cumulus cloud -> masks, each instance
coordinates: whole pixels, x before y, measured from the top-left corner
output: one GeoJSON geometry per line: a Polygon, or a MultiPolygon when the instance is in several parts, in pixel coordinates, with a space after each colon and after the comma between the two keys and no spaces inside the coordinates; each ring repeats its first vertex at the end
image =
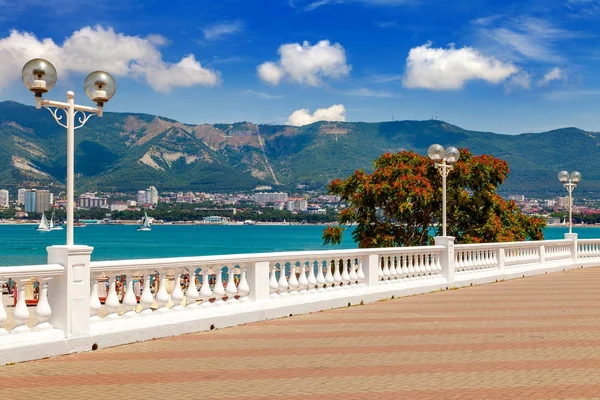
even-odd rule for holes
{"type": "Polygon", "coordinates": [[[406,69],[403,81],[404,86],[410,88],[423,88],[433,90],[453,90],[462,88],[469,80],[483,80],[490,83],[498,84],[519,71],[515,65],[502,62],[493,57],[487,57],[471,47],[456,48],[452,47],[446,48],[432,48],[430,42],[411,49],[406,60],[406,69]]]}
{"type": "Polygon", "coordinates": [[[167,44],[167,40],[158,34],[145,37],[123,35],[110,28],[96,27],[85,27],[75,32],[63,42],[62,46],[49,39],[38,39],[34,34],[13,30],[8,37],[0,39],[0,76],[4,77],[0,84],[0,88],[20,78],[22,66],[30,59],[38,57],[45,58],[54,64],[61,75],[71,72],[88,73],[98,69],[103,69],[118,77],[143,77],[154,90],[165,93],[176,87],[187,87],[197,85],[215,86],[219,80],[218,72],[205,68],[190,54],[175,64],[163,61],[159,47],[167,44]]]}
{"type": "Polygon", "coordinates": [[[243,22],[239,20],[234,21],[229,21],[217,23],[207,27],[203,29],[204,36],[206,40],[217,40],[229,35],[237,33],[243,31],[243,22]]]}
{"type": "Polygon", "coordinates": [[[309,109],[302,109],[294,111],[288,118],[286,125],[301,126],[311,124],[318,121],[346,121],[346,110],[343,104],[336,104],[338,105],[333,105],[328,108],[323,108],[317,109],[312,115],[309,109]]]}
{"type": "Polygon", "coordinates": [[[276,62],[265,62],[257,67],[257,73],[260,79],[268,83],[275,85],[279,84],[282,79],[286,78],[294,82],[314,86],[322,85],[322,78],[340,78],[349,74],[351,67],[347,64],[345,50],[339,43],[332,44],[327,40],[323,40],[312,46],[307,40],[302,44],[294,43],[281,45],[277,51],[281,58],[276,62]]]}
{"type": "Polygon", "coordinates": [[[513,75],[507,80],[506,85],[506,92],[510,92],[516,89],[529,89],[531,85],[531,78],[530,74],[525,71],[520,72],[513,75]]]}
{"type": "Polygon", "coordinates": [[[561,80],[565,78],[565,76],[564,71],[557,67],[555,67],[550,71],[543,76],[538,82],[539,87],[540,86],[544,86],[548,84],[550,82],[556,80],[561,80]]]}

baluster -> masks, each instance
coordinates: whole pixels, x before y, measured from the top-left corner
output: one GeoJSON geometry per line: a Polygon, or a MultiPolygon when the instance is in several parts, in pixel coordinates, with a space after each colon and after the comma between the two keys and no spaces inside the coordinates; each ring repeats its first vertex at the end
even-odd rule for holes
{"type": "Polygon", "coordinates": [[[277,295],[277,291],[279,290],[279,284],[276,275],[277,264],[274,264],[271,271],[269,284],[270,288],[271,296],[273,296],[277,295]]]}
{"type": "Polygon", "coordinates": [[[183,291],[181,287],[181,273],[176,273],[174,277],[174,284],[173,289],[171,295],[171,302],[173,303],[172,310],[178,311],[183,309],[182,302],[185,297],[183,291]]]}
{"type": "Polygon", "coordinates": [[[147,274],[143,276],[144,281],[142,291],[140,298],[140,304],[142,308],[141,314],[151,314],[152,310],[151,308],[154,303],[154,297],[151,290],[150,283],[151,279],[151,274],[147,274]]]}
{"type": "Polygon", "coordinates": [[[415,273],[415,277],[419,277],[420,276],[422,271],[420,263],[421,261],[418,255],[416,254],[411,255],[411,257],[412,258],[414,263],[413,266],[415,273]]]}
{"type": "MultiPolygon", "coordinates": [[[[318,282],[317,283],[317,278],[314,271],[315,269],[315,260],[309,260],[308,263],[308,279],[307,277],[308,285],[308,291],[313,293],[316,289],[318,282]]],[[[323,278],[323,283],[324,281],[324,276],[323,278]]],[[[322,276],[322,272],[321,270],[321,274],[322,276]]]]}
{"type": "Polygon", "coordinates": [[[218,267],[215,271],[215,283],[213,289],[213,294],[215,298],[215,305],[221,305],[226,302],[222,299],[225,295],[225,289],[223,283],[223,274],[222,267],[218,267]]]}
{"type": "Polygon", "coordinates": [[[158,306],[157,312],[164,312],[168,311],[167,305],[169,301],[169,295],[167,289],[167,281],[166,272],[163,272],[160,276],[159,287],[155,297],[156,302],[158,306]]]}
{"type": "Polygon", "coordinates": [[[98,292],[98,278],[93,276],[91,277],[92,285],[90,295],[90,321],[96,321],[101,320],[98,314],[101,309],[101,303],[98,292]]]}
{"type": "Polygon", "coordinates": [[[296,274],[297,263],[291,263],[290,261],[290,277],[288,281],[288,286],[290,294],[294,294],[292,295],[298,294],[297,288],[298,290],[299,284],[296,274]]]}
{"type": "MultiPolygon", "coordinates": [[[[3,297],[1,293],[0,295],[0,336],[3,336],[8,335],[8,331],[1,326],[7,321],[7,313],[5,307],[4,309],[3,301],[3,297]]],[[[0,290],[2,287],[2,285],[7,281],[0,280],[0,290]]]]}
{"type": "Polygon", "coordinates": [[[349,262],[350,271],[348,275],[349,279],[349,283],[350,285],[354,285],[358,283],[358,276],[356,271],[357,263],[357,259],[350,259],[349,262]]]}
{"type": "Polygon", "coordinates": [[[323,273],[323,268],[322,261],[318,260],[317,261],[317,274],[316,278],[318,287],[318,289],[323,289],[325,286],[327,282],[325,277],[323,273]]]}
{"type": "Polygon", "coordinates": [[[431,261],[430,254],[424,254],[423,256],[425,259],[425,270],[428,275],[430,275],[432,271],[431,261]]]}
{"type": "Polygon", "coordinates": [[[45,278],[43,281],[43,288],[42,285],[42,281],[37,282],[40,286],[39,291],[38,302],[36,307],[35,314],[38,323],[34,326],[33,331],[40,331],[49,330],[53,328],[51,324],[47,321],[51,318],[51,310],[48,299],[48,285],[47,281],[53,278],[45,278]]]}
{"type": "Polygon", "coordinates": [[[127,287],[123,301],[123,305],[126,311],[123,317],[131,317],[137,315],[135,309],[137,306],[137,299],[134,291],[133,284],[133,277],[128,277],[127,282],[127,287]]]}
{"type": "Polygon", "coordinates": [[[107,311],[107,314],[105,318],[119,318],[118,311],[120,304],[116,291],[116,280],[114,276],[109,276],[109,292],[106,298],[105,303],[105,307],[107,311]]]}
{"type": "Polygon", "coordinates": [[[358,264],[357,276],[358,282],[358,286],[364,286],[365,275],[364,272],[363,267],[363,263],[362,259],[359,259],[357,260],[358,264]]]}
{"type": "Polygon", "coordinates": [[[303,263],[300,266],[300,275],[298,280],[299,292],[300,294],[304,294],[307,290],[309,286],[309,282],[306,275],[306,267],[303,263]]]}
{"type": "Polygon", "coordinates": [[[240,297],[240,301],[248,301],[249,299],[250,288],[247,281],[246,274],[246,267],[240,267],[241,271],[240,276],[240,280],[238,286],[238,293],[240,297]]]}
{"type": "Polygon", "coordinates": [[[332,266],[330,261],[326,259],[324,263],[327,270],[326,269],[325,279],[327,287],[328,288],[332,288],[335,281],[332,272],[332,266]]]}
{"type": "Polygon", "coordinates": [[[349,268],[353,270],[352,260],[348,259],[344,260],[345,259],[341,260],[342,272],[341,277],[344,287],[348,287],[351,281],[350,275],[348,271],[349,268]]]}
{"type": "Polygon", "coordinates": [[[381,258],[379,259],[378,268],[378,280],[381,281],[385,279],[384,274],[383,258],[381,258]]]}
{"type": "Polygon", "coordinates": [[[408,277],[409,273],[406,260],[406,256],[402,254],[398,256],[400,261],[399,260],[400,265],[399,269],[402,276],[404,278],[408,277]]]}
{"type": "Polygon", "coordinates": [[[196,270],[191,271],[193,272],[189,272],[189,282],[188,287],[186,291],[185,297],[187,298],[187,306],[193,308],[198,306],[196,302],[200,295],[197,288],[196,283],[196,270]]]}
{"type": "Polygon", "coordinates": [[[280,263],[279,264],[279,277],[278,282],[279,294],[285,296],[286,296],[290,293],[288,293],[289,285],[287,280],[286,271],[286,262],[284,261],[280,263]]]}
{"type": "Polygon", "coordinates": [[[235,268],[234,266],[230,266],[229,268],[228,266],[228,273],[227,284],[225,289],[227,297],[227,301],[228,303],[236,301],[235,297],[238,291],[235,282],[235,268]]]}
{"type": "Polygon", "coordinates": [[[21,285],[16,287],[13,293],[17,293],[18,288],[18,294],[17,303],[13,311],[13,320],[16,326],[11,330],[11,333],[18,334],[31,332],[31,329],[27,325],[30,315],[26,304],[25,293],[25,285],[29,280],[25,279],[21,281],[21,285]]]}
{"type": "Polygon", "coordinates": [[[387,256],[381,258],[382,265],[383,267],[382,271],[383,275],[383,280],[387,282],[390,279],[391,275],[389,265],[389,257],[387,256]]]}
{"type": "Polygon", "coordinates": [[[406,256],[407,258],[407,266],[409,273],[409,277],[414,277],[416,272],[416,271],[413,265],[413,256],[414,255],[410,254],[406,256]]]}
{"type": "Polygon", "coordinates": [[[389,265],[390,279],[393,280],[397,278],[398,274],[398,272],[395,263],[395,256],[390,256],[388,259],[389,265]]]}
{"type": "Polygon", "coordinates": [[[439,273],[442,271],[441,260],[441,256],[438,252],[435,256],[436,257],[435,260],[436,272],[439,273]]]}
{"type": "Polygon", "coordinates": [[[333,276],[336,290],[337,289],[339,289],[342,282],[342,277],[340,271],[340,267],[344,266],[343,265],[343,260],[339,260],[339,262],[336,260],[332,260],[332,267],[334,270],[334,274],[333,276]]]}
{"type": "Polygon", "coordinates": [[[202,301],[201,306],[205,307],[210,305],[210,298],[212,298],[212,292],[209,281],[208,276],[209,267],[202,267],[202,282],[199,294],[202,301]]]}

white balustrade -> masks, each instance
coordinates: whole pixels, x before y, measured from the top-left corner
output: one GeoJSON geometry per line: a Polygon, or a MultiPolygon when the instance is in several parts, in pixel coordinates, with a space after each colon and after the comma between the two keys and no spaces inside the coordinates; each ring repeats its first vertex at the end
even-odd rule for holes
{"type": "Polygon", "coordinates": [[[52,312],[48,297],[49,283],[53,278],[60,277],[64,272],[64,267],[56,264],[41,265],[10,267],[0,267],[0,287],[10,279],[16,286],[12,293],[17,299],[10,318],[3,300],[0,298],[0,336],[23,334],[50,330],[54,329],[51,322],[52,312]],[[12,330],[4,324],[12,320],[12,330]]]}

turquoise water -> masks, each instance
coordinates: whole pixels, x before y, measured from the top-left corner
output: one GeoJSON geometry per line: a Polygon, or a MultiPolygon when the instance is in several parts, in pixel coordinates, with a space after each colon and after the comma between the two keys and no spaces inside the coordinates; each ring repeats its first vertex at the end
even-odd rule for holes
{"type": "MultiPolygon", "coordinates": [[[[223,226],[213,225],[197,226],[175,225],[154,225],[151,232],[137,232],[137,226],[103,225],[90,224],[85,227],[75,228],[75,243],[93,246],[92,261],[107,260],[229,254],[286,251],[341,249],[357,248],[349,233],[345,234],[343,242],[339,247],[323,246],[321,236],[324,227],[311,225],[301,226],[290,225],[280,226],[257,225],[251,226],[223,226]]],[[[34,225],[0,225],[0,266],[42,264],[46,263],[46,246],[64,244],[66,231],[36,232],[34,225]]],[[[600,238],[600,227],[574,228],[581,238],[600,238]]],[[[545,239],[562,239],[568,228],[552,227],[545,230],[545,239]]]]}

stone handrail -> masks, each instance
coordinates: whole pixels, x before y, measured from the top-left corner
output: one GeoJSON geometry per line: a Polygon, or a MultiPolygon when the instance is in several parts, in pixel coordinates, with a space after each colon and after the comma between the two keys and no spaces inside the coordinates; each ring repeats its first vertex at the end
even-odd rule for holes
{"type": "MultiPolygon", "coordinates": [[[[565,240],[455,245],[452,237],[437,237],[434,246],[265,253],[91,262],[92,247],[83,246],[53,246],[48,248],[48,265],[21,267],[0,268],[0,278],[32,278],[44,283],[39,298],[45,301],[44,307],[38,306],[40,317],[32,331],[23,323],[24,311],[28,312],[21,285],[18,299],[20,325],[9,333],[0,330],[0,364],[36,358],[31,344],[38,343],[45,355],[87,350],[154,338],[345,306],[400,296],[586,266],[600,264],[600,239],[578,240],[575,234],[567,234],[565,240]],[[48,348],[49,336],[41,336],[45,329],[61,333],[52,337],[57,347],[48,348]],[[26,333],[27,340],[15,340],[13,333],[26,333]]],[[[4,308],[0,307],[0,329],[2,325],[4,308]]]]}

